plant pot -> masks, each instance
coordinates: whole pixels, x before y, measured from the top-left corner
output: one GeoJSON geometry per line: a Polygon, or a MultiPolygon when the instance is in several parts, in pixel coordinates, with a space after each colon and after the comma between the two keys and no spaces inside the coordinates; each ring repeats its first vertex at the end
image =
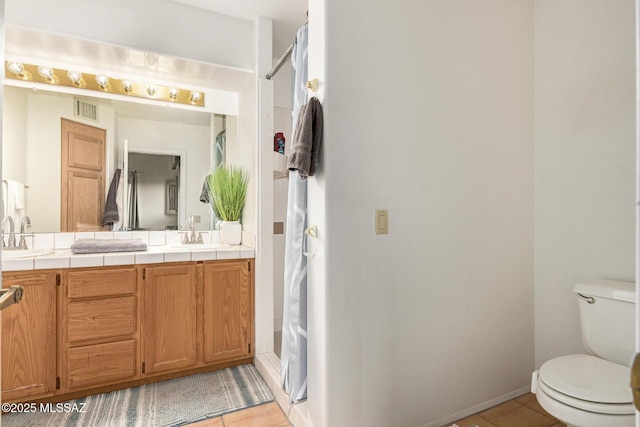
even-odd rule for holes
{"type": "Polygon", "coordinates": [[[239,245],[241,242],[242,234],[242,227],[239,221],[221,221],[220,226],[220,234],[222,243],[233,245],[239,245]]]}

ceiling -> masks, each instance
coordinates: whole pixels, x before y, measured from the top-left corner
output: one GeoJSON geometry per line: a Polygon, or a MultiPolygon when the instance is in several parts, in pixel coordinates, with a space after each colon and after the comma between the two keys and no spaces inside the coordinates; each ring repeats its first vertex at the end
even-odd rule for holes
{"type": "Polygon", "coordinates": [[[298,28],[304,24],[307,20],[308,0],[171,0],[173,1],[241,19],[253,22],[256,16],[264,16],[273,19],[273,58],[279,58],[292,43],[298,28]]]}

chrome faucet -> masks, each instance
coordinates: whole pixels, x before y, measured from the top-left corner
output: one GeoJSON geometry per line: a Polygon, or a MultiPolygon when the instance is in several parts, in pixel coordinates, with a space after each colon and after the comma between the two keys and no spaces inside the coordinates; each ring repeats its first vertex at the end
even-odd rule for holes
{"type": "Polygon", "coordinates": [[[27,247],[25,236],[33,236],[33,234],[26,234],[26,229],[27,227],[31,227],[31,222],[29,216],[24,216],[21,223],[20,240],[18,245],[19,249],[28,249],[28,245],[27,247]]]}
{"type": "Polygon", "coordinates": [[[4,241],[4,235],[2,241],[2,246],[11,249],[17,248],[15,234],[13,217],[9,216],[5,216],[2,222],[2,233],[4,234],[5,229],[7,221],[9,224],[10,230],[8,242],[6,247],[4,241]]]}

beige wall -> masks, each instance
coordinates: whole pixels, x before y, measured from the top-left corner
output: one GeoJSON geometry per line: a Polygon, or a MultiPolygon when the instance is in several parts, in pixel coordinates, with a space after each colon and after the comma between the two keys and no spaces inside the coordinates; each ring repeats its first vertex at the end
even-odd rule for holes
{"type": "Polygon", "coordinates": [[[309,78],[319,78],[325,114],[324,138],[319,175],[309,181],[309,223],[319,225],[318,255],[309,261],[309,411],[313,426],[400,426],[441,425],[476,408],[528,390],[534,364],[533,331],[533,78],[533,1],[494,0],[478,2],[464,1],[386,2],[311,0],[309,78]],[[389,236],[374,234],[374,210],[389,210],[389,236]]]}
{"type": "Polygon", "coordinates": [[[553,357],[584,351],[581,341],[577,301],[572,290],[575,283],[581,280],[600,278],[634,280],[635,198],[635,40],[634,1],[580,0],[536,0],[535,53],[535,129],[536,139],[535,172],[535,330],[536,366],[553,357]]]}
{"type": "MultiPolygon", "coordinates": [[[[4,88],[16,104],[8,102],[4,104],[3,156],[15,154],[15,150],[10,147],[14,144],[23,144],[26,156],[21,159],[24,170],[24,181],[29,187],[25,194],[26,213],[31,219],[33,232],[51,232],[60,230],[60,196],[61,174],[60,170],[61,156],[60,146],[61,130],[61,117],[107,130],[107,164],[111,165],[113,159],[110,147],[114,147],[115,117],[113,108],[105,105],[100,107],[98,122],[91,121],[76,117],[73,113],[73,97],[65,97],[42,91],[37,92],[9,87],[4,88]],[[26,140],[10,140],[7,136],[15,134],[15,129],[25,129],[26,140]],[[23,104],[26,99],[26,112],[23,104]],[[19,108],[18,113],[13,108],[19,108]],[[24,101],[17,102],[17,98],[24,101]]],[[[18,163],[20,159],[3,158],[3,162],[18,163]]],[[[107,168],[107,181],[114,169],[107,168]]]]}

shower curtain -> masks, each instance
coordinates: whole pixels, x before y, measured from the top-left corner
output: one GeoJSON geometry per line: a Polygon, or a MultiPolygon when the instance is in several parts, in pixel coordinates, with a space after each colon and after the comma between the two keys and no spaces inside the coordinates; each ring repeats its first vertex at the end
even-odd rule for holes
{"type": "MultiPolygon", "coordinates": [[[[307,199],[307,182],[299,177],[298,172],[292,171],[289,175],[289,180],[286,233],[285,240],[285,261],[282,346],[281,351],[281,384],[289,395],[290,404],[306,399],[307,391],[307,261],[304,255],[307,199]]],[[[293,72],[292,136],[296,125],[300,108],[307,101],[307,40],[308,30],[306,24],[298,30],[291,59],[293,72]]]]}
{"type": "Polygon", "coordinates": [[[135,230],[139,228],[138,204],[137,189],[137,172],[130,172],[128,180],[128,193],[129,197],[128,204],[128,219],[127,230],[135,230]]]}

